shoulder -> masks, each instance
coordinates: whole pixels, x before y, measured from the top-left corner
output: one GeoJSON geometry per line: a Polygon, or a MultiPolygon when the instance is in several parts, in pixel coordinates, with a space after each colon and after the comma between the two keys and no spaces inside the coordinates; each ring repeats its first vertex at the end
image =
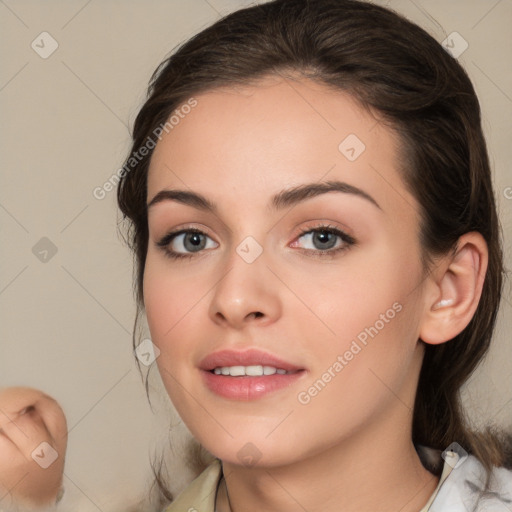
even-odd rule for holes
{"type": "Polygon", "coordinates": [[[180,493],[177,497],[163,512],[214,512],[215,505],[215,501],[218,485],[222,476],[222,468],[219,460],[217,458],[180,493]]]}
{"type": "Polygon", "coordinates": [[[484,468],[477,458],[471,455],[458,461],[450,472],[448,476],[441,486],[437,495],[428,512],[466,512],[471,509],[477,512],[506,512],[512,510],[512,471],[503,467],[493,468],[489,482],[489,488],[485,490],[487,474],[484,468]]]}

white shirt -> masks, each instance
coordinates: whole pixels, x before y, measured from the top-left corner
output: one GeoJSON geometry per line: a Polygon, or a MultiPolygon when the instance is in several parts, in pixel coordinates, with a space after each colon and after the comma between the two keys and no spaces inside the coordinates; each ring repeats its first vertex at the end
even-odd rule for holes
{"type": "Polygon", "coordinates": [[[512,471],[504,468],[494,468],[491,477],[488,491],[482,492],[485,486],[486,474],[484,467],[475,456],[460,457],[454,452],[449,452],[446,457],[442,476],[439,484],[431,499],[432,500],[425,512],[512,512],[512,471]]]}

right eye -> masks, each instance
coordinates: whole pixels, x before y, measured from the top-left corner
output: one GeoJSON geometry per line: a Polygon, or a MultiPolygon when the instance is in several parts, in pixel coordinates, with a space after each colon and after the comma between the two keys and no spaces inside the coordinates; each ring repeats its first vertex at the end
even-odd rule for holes
{"type": "Polygon", "coordinates": [[[204,249],[211,249],[217,247],[217,244],[207,235],[203,232],[197,229],[184,229],[178,231],[167,233],[157,244],[157,246],[163,249],[166,256],[173,259],[190,258],[204,249]]]}

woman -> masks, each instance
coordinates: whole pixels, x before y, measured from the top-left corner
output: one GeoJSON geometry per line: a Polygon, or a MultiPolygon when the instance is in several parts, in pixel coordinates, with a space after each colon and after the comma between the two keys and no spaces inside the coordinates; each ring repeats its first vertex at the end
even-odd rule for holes
{"type": "Polygon", "coordinates": [[[119,205],[131,228],[129,240],[137,258],[137,297],[147,316],[160,373],[172,402],[200,445],[216,459],[168,511],[179,510],[359,510],[451,510],[494,500],[495,506],[507,506],[511,497],[510,472],[500,467],[510,463],[510,445],[489,432],[477,436],[466,427],[458,391],[488,349],[501,292],[502,256],[487,153],[481,129],[478,101],[468,77],[456,60],[423,30],[390,11],[368,3],[345,0],[279,0],[235,12],[195,36],[164,62],[154,75],[146,101],[135,122],[132,148],[118,192],[119,205]],[[132,156],[155,144],[141,159],[132,156]]]}

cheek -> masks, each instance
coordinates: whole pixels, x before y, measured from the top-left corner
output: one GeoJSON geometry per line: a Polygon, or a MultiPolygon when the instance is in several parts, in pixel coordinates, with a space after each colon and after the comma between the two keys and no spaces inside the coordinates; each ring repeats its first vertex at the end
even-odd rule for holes
{"type": "Polygon", "coordinates": [[[364,340],[364,331],[376,325],[380,338],[386,332],[390,333],[397,328],[395,318],[404,317],[396,312],[414,295],[414,290],[421,278],[419,265],[403,251],[400,255],[398,251],[383,250],[379,248],[366,254],[355,253],[334,271],[332,266],[324,275],[317,273],[304,273],[296,283],[301,285],[293,289],[297,295],[304,298],[311,311],[315,313],[314,328],[322,328],[321,333],[342,347],[361,333],[364,340]]]}
{"type": "Polygon", "coordinates": [[[188,316],[189,318],[193,309],[198,306],[197,291],[192,282],[182,280],[174,273],[170,272],[166,265],[157,258],[148,254],[144,275],[143,287],[145,310],[152,341],[158,348],[162,356],[156,361],[159,365],[164,361],[167,366],[178,360],[179,352],[187,345],[182,343],[172,343],[186,325],[188,316]]]}
{"type": "Polygon", "coordinates": [[[146,316],[152,342],[159,349],[160,353],[156,363],[164,385],[173,404],[179,408],[183,397],[180,391],[181,387],[177,382],[187,386],[186,381],[187,375],[182,372],[191,357],[191,351],[187,349],[190,345],[183,336],[187,333],[193,332],[192,325],[186,323],[190,320],[193,307],[198,301],[191,291],[195,288],[191,283],[183,283],[159,259],[148,254],[144,275],[143,290],[146,316]]]}
{"type": "Polygon", "coordinates": [[[165,260],[149,251],[144,272],[143,289],[145,309],[151,333],[157,342],[163,342],[170,337],[180,322],[199,302],[200,294],[194,279],[189,276],[185,278],[175,271],[171,271],[165,260]]]}
{"type": "Polygon", "coordinates": [[[309,378],[300,389],[296,398],[304,422],[313,425],[317,435],[329,439],[355,431],[372,418],[377,418],[385,411],[412,407],[411,378],[412,363],[415,353],[416,312],[414,308],[398,302],[388,303],[388,297],[380,303],[374,296],[367,302],[366,307],[359,310],[352,303],[352,309],[345,309],[343,315],[339,314],[337,324],[332,316],[332,325],[340,334],[333,343],[317,343],[314,355],[316,362],[309,378]],[[325,421],[327,411],[329,420],[325,421]]]}
{"type": "MultiPolygon", "coordinates": [[[[310,340],[318,339],[311,356],[317,362],[311,376],[311,383],[319,378],[329,381],[329,375],[321,376],[328,372],[335,373],[337,383],[332,387],[345,386],[350,382],[360,387],[358,392],[352,391],[352,395],[359,394],[369,387],[383,387],[377,376],[397,387],[408,371],[408,365],[415,351],[419,325],[417,296],[421,291],[421,269],[417,261],[403,252],[380,251],[377,258],[357,258],[357,265],[350,265],[350,271],[342,269],[334,279],[320,280],[310,277],[302,281],[301,290],[315,290],[309,297],[309,303],[317,318],[310,316],[303,320],[302,330],[310,340]]],[[[305,315],[296,315],[298,319],[305,315]]]]}
{"type": "Polygon", "coordinates": [[[183,389],[191,389],[197,385],[197,373],[195,369],[199,358],[198,350],[206,340],[211,326],[208,311],[208,302],[211,298],[213,282],[211,276],[192,271],[184,271],[150,250],[147,257],[144,275],[143,288],[146,315],[152,342],[158,347],[160,354],[156,361],[162,379],[172,401],[178,409],[182,409],[182,402],[186,400],[188,395],[183,393],[183,389]]]}

